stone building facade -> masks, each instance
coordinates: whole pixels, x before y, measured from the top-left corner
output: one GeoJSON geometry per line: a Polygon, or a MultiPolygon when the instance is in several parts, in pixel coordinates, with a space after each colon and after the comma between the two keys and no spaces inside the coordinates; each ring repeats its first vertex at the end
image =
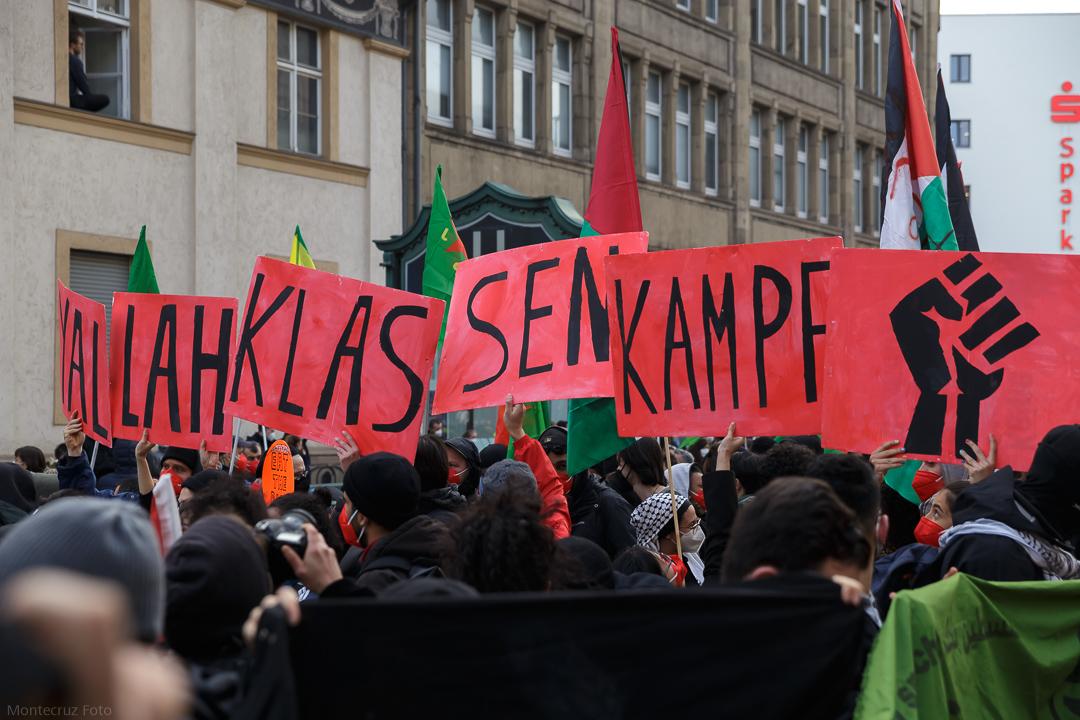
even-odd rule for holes
{"type": "MultiPolygon", "coordinates": [[[[644,221],[655,249],[841,234],[849,246],[875,246],[884,130],[884,103],[891,6],[877,0],[426,0],[404,11],[405,44],[416,49],[404,74],[406,105],[403,120],[407,160],[403,193],[407,226],[431,196],[431,180],[439,163],[450,198],[468,192],[488,180],[506,184],[527,196],[561,195],[584,212],[611,54],[610,25],[619,29],[644,221]]],[[[939,17],[938,0],[909,0],[904,7],[913,53],[931,114],[939,17]]]]}

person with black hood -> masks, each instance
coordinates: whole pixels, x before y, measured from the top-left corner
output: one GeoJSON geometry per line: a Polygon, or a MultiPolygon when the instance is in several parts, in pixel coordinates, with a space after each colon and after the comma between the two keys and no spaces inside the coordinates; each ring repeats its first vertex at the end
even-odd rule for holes
{"type": "MultiPolygon", "coordinates": [[[[481,456],[475,444],[470,439],[463,437],[457,437],[446,441],[445,446],[450,472],[448,480],[451,485],[455,485],[458,491],[463,497],[468,498],[474,495],[479,484],[481,472],[481,456]]],[[[503,458],[507,455],[504,447],[503,458]]]]}
{"type": "Polygon", "coordinates": [[[171,548],[165,559],[166,598],[164,632],[167,645],[187,662],[194,696],[193,716],[197,718],[232,717],[241,706],[250,683],[250,656],[246,651],[242,636],[243,625],[249,614],[272,589],[265,556],[250,528],[226,516],[211,516],[196,522],[171,548]]]}
{"type": "Polygon", "coordinates": [[[952,509],[952,526],[938,536],[941,552],[925,581],[932,581],[944,576],[953,568],[985,580],[1010,581],[1069,579],[1080,577],[1080,562],[1072,554],[1072,542],[1080,536],[1080,425],[1063,425],[1051,429],[1037,447],[1027,478],[1018,483],[1011,468],[1002,468],[983,481],[963,491],[956,497],[952,509]]]}
{"type": "Polygon", "coordinates": [[[303,559],[289,548],[283,548],[282,552],[299,580],[322,598],[374,596],[397,582],[416,577],[440,576],[442,552],[448,541],[448,530],[444,524],[427,516],[417,514],[421,483],[415,469],[406,459],[390,453],[380,452],[364,456],[352,463],[346,471],[343,486],[346,501],[338,518],[346,541],[360,550],[358,560],[351,561],[348,553],[340,566],[334,553],[313,525],[305,524],[308,542],[303,559]]]}
{"type": "Polygon", "coordinates": [[[441,439],[433,435],[420,436],[414,461],[414,467],[419,477],[421,493],[418,506],[418,512],[447,524],[454,523],[466,506],[466,499],[458,491],[456,484],[449,484],[449,478],[454,477],[454,471],[448,463],[447,448],[441,439]]]}
{"type": "Polygon", "coordinates": [[[34,509],[33,497],[28,497],[27,492],[34,492],[33,479],[27,470],[14,463],[0,463],[0,526],[12,525],[32,513],[34,509]]]}

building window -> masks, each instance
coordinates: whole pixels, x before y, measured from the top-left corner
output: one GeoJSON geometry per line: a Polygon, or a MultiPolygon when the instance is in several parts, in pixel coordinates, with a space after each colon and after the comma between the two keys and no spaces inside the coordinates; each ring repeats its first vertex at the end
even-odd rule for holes
{"type": "Polygon", "coordinates": [[[970,148],[971,134],[971,120],[952,120],[951,125],[951,134],[954,147],[959,148],[970,148]]]}
{"type": "Polygon", "coordinates": [[[84,250],[70,249],[69,286],[71,290],[104,305],[105,309],[105,331],[107,341],[110,333],[113,293],[127,291],[131,257],[127,255],[84,250]]]}
{"type": "Polygon", "coordinates": [[[690,158],[691,130],[690,87],[685,83],[680,83],[678,88],[675,120],[676,142],[676,183],[678,187],[689,188],[691,181],[690,158]]]}
{"type": "Polygon", "coordinates": [[[533,146],[535,142],[535,34],[533,25],[521,22],[517,22],[514,38],[514,131],[515,141],[519,144],[533,146]]]}
{"type": "Polygon", "coordinates": [[[762,22],[761,0],[751,0],[751,30],[752,36],[751,38],[754,43],[761,44],[763,35],[762,22]]]}
{"type": "Polygon", "coordinates": [[[719,103],[716,93],[709,93],[706,101],[704,123],[704,148],[705,154],[704,185],[706,194],[716,195],[718,191],[719,159],[718,125],[719,103]]]}
{"type": "Polygon", "coordinates": [[[808,165],[808,153],[809,131],[805,125],[800,125],[798,138],[797,161],[797,213],[799,217],[806,218],[808,214],[809,170],[808,165]]]}
{"type": "Polygon", "coordinates": [[[876,237],[880,234],[880,227],[882,220],[881,193],[881,187],[884,161],[883,154],[880,150],[875,150],[873,155],[874,159],[872,182],[872,210],[873,214],[871,218],[872,227],[871,230],[876,237]]]}
{"type": "Polygon", "coordinates": [[[971,202],[971,185],[964,185],[963,189],[964,195],[970,210],[971,202]]]}
{"type": "Polygon", "coordinates": [[[950,81],[956,83],[970,83],[970,70],[971,55],[950,55],[950,81]]]}
{"type": "Polygon", "coordinates": [[[556,36],[552,69],[552,132],[554,153],[570,156],[572,151],[572,51],[571,40],[564,36],[556,36]]]}
{"type": "Polygon", "coordinates": [[[773,161],[773,191],[774,209],[779,212],[784,212],[786,205],[785,188],[786,128],[786,120],[778,115],[774,130],[773,161]]]}
{"type": "Polygon", "coordinates": [[[750,149],[749,158],[750,204],[755,207],[760,207],[762,199],[762,187],[761,176],[762,172],[761,149],[761,128],[762,122],[760,110],[754,109],[751,114],[750,125],[750,136],[749,141],[750,149]]]}
{"type": "Polygon", "coordinates": [[[873,69],[874,93],[879,96],[883,94],[882,75],[882,67],[883,63],[882,54],[882,29],[883,11],[879,8],[875,7],[873,11],[873,34],[872,38],[873,46],[873,69]]]}
{"type": "Polygon", "coordinates": [[[909,36],[909,41],[911,56],[914,65],[918,70],[918,49],[919,27],[913,24],[909,36]]]}
{"type": "Polygon", "coordinates": [[[494,12],[477,6],[472,24],[472,117],[474,133],[494,137],[495,133],[495,77],[496,57],[494,12]]]}
{"type": "Polygon", "coordinates": [[[774,0],[774,18],[775,40],[775,50],[783,55],[785,51],[786,35],[786,0],[774,0]]]}
{"type": "Polygon", "coordinates": [[[449,126],[453,124],[452,107],[452,63],[453,49],[451,0],[427,0],[426,74],[428,118],[435,123],[449,126]]]}
{"type": "Polygon", "coordinates": [[[718,21],[718,8],[719,0],[705,0],[705,19],[714,23],[718,21]]]}
{"type": "Polygon", "coordinates": [[[645,109],[646,115],[646,178],[654,180],[659,180],[661,176],[662,145],[662,82],[659,73],[649,72],[647,80],[645,109]]]}
{"type": "Polygon", "coordinates": [[[820,143],[818,163],[819,216],[820,222],[827,224],[829,220],[829,137],[826,133],[822,133],[820,143]]]}
{"type": "Polygon", "coordinates": [[[85,48],[81,57],[91,95],[107,95],[110,103],[100,110],[100,114],[127,119],[131,118],[130,87],[130,0],[72,0],[69,5],[69,29],[80,30],[85,34],[85,48]]]}
{"type": "Polygon", "coordinates": [[[676,0],[676,7],[681,10],[689,12],[690,8],[690,0],[676,0]]]}
{"type": "Polygon", "coordinates": [[[632,84],[631,66],[629,60],[622,60],[622,70],[628,116],[629,124],[632,125],[633,110],[632,101],[632,84]]]}
{"type": "Polygon", "coordinates": [[[278,21],[277,72],[277,120],[278,148],[295,152],[317,155],[321,152],[320,144],[321,68],[319,33],[314,29],[283,21],[278,21]]]}
{"type": "Polygon", "coordinates": [[[855,83],[857,89],[864,89],[864,57],[863,34],[863,18],[864,4],[863,0],[856,0],[855,5],[854,35],[855,65],[855,83]]]}
{"type": "Polygon", "coordinates": [[[819,7],[819,67],[822,72],[829,73],[830,40],[829,11],[828,0],[820,0],[819,7]]]}
{"type": "Polygon", "coordinates": [[[808,6],[808,0],[797,0],[797,27],[799,39],[799,61],[805,64],[809,64],[809,29],[808,6]]]}
{"type": "Polygon", "coordinates": [[[853,181],[854,207],[854,230],[857,232],[862,232],[864,227],[863,202],[863,178],[864,146],[861,144],[857,144],[855,149],[854,158],[853,181]]]}

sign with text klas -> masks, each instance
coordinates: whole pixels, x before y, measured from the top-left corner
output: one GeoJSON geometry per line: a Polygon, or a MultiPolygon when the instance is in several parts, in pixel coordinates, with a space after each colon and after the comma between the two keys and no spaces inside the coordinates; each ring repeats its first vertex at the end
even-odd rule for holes
{"type": "Polygon", "coordinates": [[[111,323],[110,388],[114,436],[121,439],[138,440],[148,427],[150,440],[160,445],[174,445],[195,450],[204,439],[210,451],[231,451],[232,422],[224,407],[236,329],[237,302],[234,298],[128,293],[114,293],[111,323]]]}
{"type": "Polygon", "coordinates": [[[829,304],[829,334],[823,444],[868,453],[885,440],[899,439],[911,458],[956,460],[965,440],[974,440],[986,451],[989,433],[998,441],[998,464],[1026,470],[1040,438],[1055,425],[1077,422],[1080,405],[1080,370],[1074,361],[1080,342],[1080,326],[1069,309],[1080,286],[1080,258],[1056,255],[859,250],[847,249],[832,255],[833,297],[841,287],[844,301],[829,304]]]}
{"type": "Polygon", "coordinates": [[[643,254],[647,249],[648,233],[636,232],[557,241],[500,252],[465,261],[458,266],[439,369],[433,410],[434,414],[502,404],[509,392],[522,401],[610,396],[612,392],[603,259],[610,255],[643,254]]]}
{"type": "Polygon", "coordinates": [[[59,369],[62,407],[65,416],[70,419],[76,411],[83,421],[85,435],[107,446],[111,446],[111,418],[109,396],[109,370],[106,346],[105,306],[70,290],[58,279],[58,330],[60,341],[59,369]]]}
{"type": "Polygon", "coordinates": [[[660,252],[641,256],[612,257],[605,260],[612,364],[619,435],[722,435],[732,420],[742,435],[807,434],[820,432],[826,301],[830,250],[842,246],[842,239],[836,237],[660,252]]]}
{"type": "Polygon", "coordinates": [[[326,443],[348,429],[364,454],[379,450],[414,456],[443,313],[442,301],[260,256],[256,261],[242,321],[226,409],[244,419],[326,443]]]}

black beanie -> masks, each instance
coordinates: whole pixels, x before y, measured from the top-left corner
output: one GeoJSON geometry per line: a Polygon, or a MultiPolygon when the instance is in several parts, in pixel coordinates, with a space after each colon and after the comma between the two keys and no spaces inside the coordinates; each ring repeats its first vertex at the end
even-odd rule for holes
{"type": "Polygon", "coordinates": [[[181,484],[181,488],[187,488],[193,493],[198,493],[205,489],[214,481],[223,478],[229,478],[228,474],[224,472],[216,470],[203,470],[186,478],[181,484]]]}
{"type": "Polygon", "coordinates": [[[350,465],[344,476],[343,490],[355,509],[377,524],[389,530],[394,530],[416,515],[420,492],[420,478],[413,465],[401,456],[384,452],[380,452],[361,457],[350,465]]]}
{"type": "Polygon", "coordinates": [[[251,530],[233,518],[218,515],[204,518],[193,524],[171,548],[165,560],[167,591],[165,621],[165,635],[168,646],[188,660],[210,661],[238,653],[243,650],[241,631],[248,614],[272,590],[265,556],[251,530]]]}
{"type": "Polygon", "coordinates": [[[171,446],[164,451],[162,458],[162,463],[167,460],[172,459],[184,464],[190,469],[192,474],[200,472],[202,468],[199,456],[199,452],[195,450],[171,446]]]}
{"type": "Polygon", "coordinates": [[[1027,478],[1016,486],[1015,495],[1027,509],[1037,516],[1047,531],[1058,536],[1059,540],[1068,540],[1080,534],[1080,425],[1061,425],[1050,430],[1037,447],[1027,478]]]}
{"type": "Polygon", "coordinates": [[[479,456],[479,466],[483,471],[490,467],[498,461],[507,459],[508,449],[506,445],[500,444],[489,444],[480,451],[479,456]]]}

